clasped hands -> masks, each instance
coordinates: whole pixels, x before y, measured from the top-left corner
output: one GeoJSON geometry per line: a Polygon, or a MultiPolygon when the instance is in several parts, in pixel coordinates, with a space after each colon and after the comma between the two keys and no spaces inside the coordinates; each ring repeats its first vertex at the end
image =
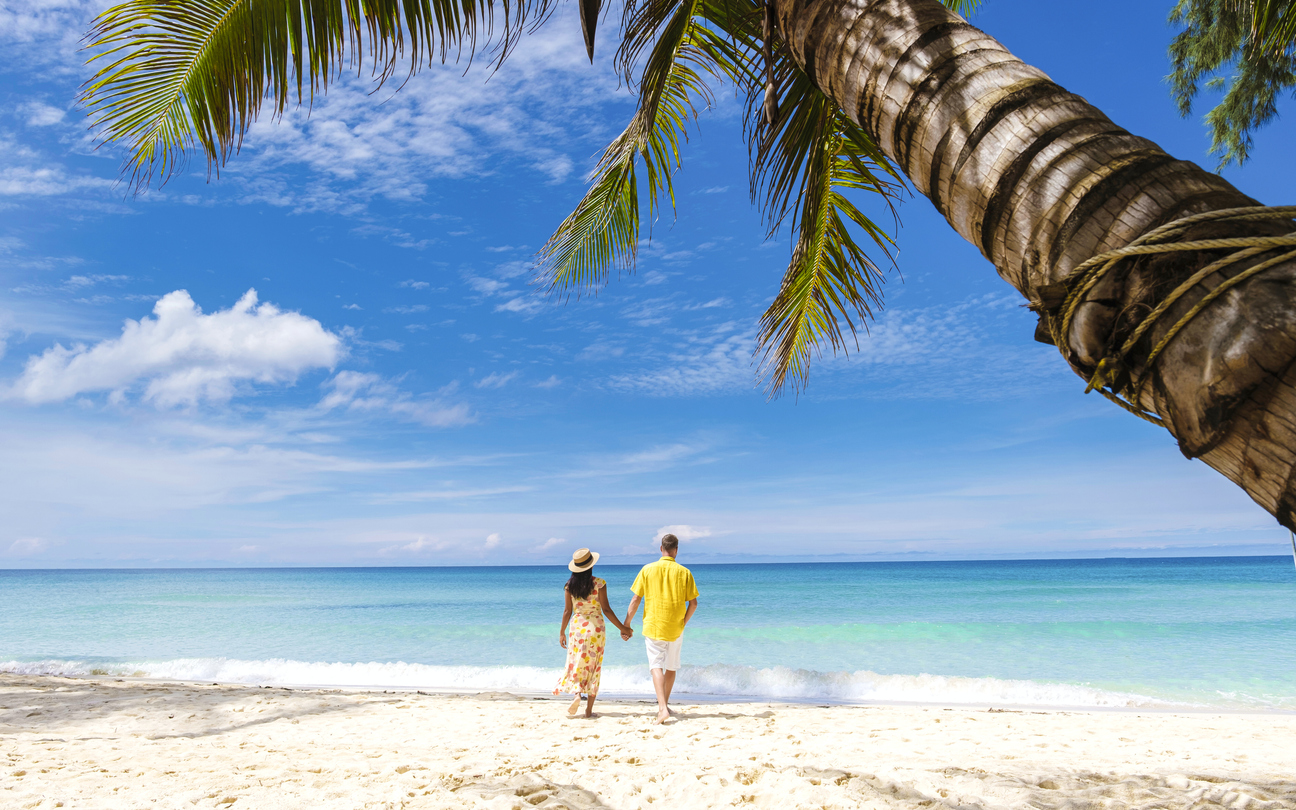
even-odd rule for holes
{"type": "MultiPolygon", "coordinates": [[[[633,635],[633,629],[628,625],[626,625],[620,634],[623,641],[628,641],[633,635]]],[[[567,635],[565,630],[561,630],[560,633],[559,644],[563,649],[567,649],[567,635]]]]}

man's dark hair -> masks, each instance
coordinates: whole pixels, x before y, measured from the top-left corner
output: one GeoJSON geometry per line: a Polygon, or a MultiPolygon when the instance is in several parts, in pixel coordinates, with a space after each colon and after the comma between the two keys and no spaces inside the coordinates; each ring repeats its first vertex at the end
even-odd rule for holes
{"type": "Polygon", "coordinates": [[[665,551],[672,552],[677,551],[679,544],[678,538],[673,534],[667,534],[662,537],[661,544],[661,548],[665,551]]]}

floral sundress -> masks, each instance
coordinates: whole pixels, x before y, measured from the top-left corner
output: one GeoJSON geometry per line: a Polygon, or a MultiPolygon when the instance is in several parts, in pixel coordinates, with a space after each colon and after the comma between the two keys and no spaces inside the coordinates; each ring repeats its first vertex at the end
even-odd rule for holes
{"type": "Polygon", "coordinates": [[[598,693],[606,640],[604,619],[598,593],[607,586],[602,578],[594,578],[594,587],[587,598],[581,599],[572,594],[573,614],[568,626],[567,658],[565,672],[553,691],[553,695],[566,694],[594,696],[598,693]]]}

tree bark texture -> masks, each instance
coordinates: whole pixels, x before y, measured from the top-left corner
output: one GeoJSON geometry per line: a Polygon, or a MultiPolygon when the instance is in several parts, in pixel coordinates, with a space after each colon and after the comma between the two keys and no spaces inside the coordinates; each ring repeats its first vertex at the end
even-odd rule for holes
{"type": "MultiPolygon", "coordinates": [[[[1117,126],[1099,110],[1012,55],[1005,47],[933,0],[775,0],[781,34],[794,59],[829,97],[868,132],[965,239],[976,245],[1003,278],[1036,305],[1077,266],[1094,255],[1124,246],[1151,229],[1190,214],[1259,204],[1220,178],[1117,126]]],[[[1149,375],[1138,405],[1161,416],[1188,458],[1198,457],[1233,481],[1288,528],[1296,527],[1296,300],[1296,261],[1286,261],[1233,288],[1196,315],[1148,369],[1145,360],[1151,349],[1177,320],[1222,280],[1281,252],[1272,250],[1212,274],[1179,300],[1136,346],[1130,359],[1132,382],[1149,375]]],[[[1229,251],[1198,251],[1127,260],[1086,295],[1061,349],[1073,369],[1087,380],[1111,347],[1123,343],[1140,320],[1180,282],[1229,251]]],[[[1290,228],[1273,224],[1197,226],[1188,239],[1281,234],[1290,228]]]]}

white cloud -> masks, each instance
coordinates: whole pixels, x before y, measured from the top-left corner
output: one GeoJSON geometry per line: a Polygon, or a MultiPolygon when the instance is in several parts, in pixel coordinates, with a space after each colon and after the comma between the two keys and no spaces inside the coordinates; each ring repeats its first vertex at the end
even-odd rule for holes
{"type": "Polygon", "coordinates": [[[362,236],[379,236],[400,247],[421,250],[433,244],[436,240],[428,238],[416,238],[408,232],[395,227],[367,224],[352,229],[352,232],[362,236]]]}
{"type": "Polygon", "coordinates": [[[123,282],[129,280],[129,276],[123,275],[97,274],[90,275],[73,275],[63,282],[63,287],[73,290],[93,286],[100,283],[110,283],[123,282]]]}
{"type": "Polygon", "coordinates": [[[537,383],[535,387],[547,389],[551,389],[560,385],[562,381],[557,375],[551,375],[550,377],[537,383]]]}
{"type": "Polygon", "coordinates": [[[567,473],[564,477],[581,478],[641,474],[661,471],[685,463],[697,463],[710,460],[699,456],[711,448],[705,441],[695,444],[677,442],[669,445],[657,445],[641,451],[603,456],[592,459],[587,467],[567,473]]]}
{"type": "Polygon", "coordinates": [[[519,486],[489,488],[396,492],[378,495],[371,499],[370,503],[381,504],[451,501],[479,498],[530,491],[531,487],[519,486]]]}
{"type": "Polygon", "coordinates": [[[475,418],[466,404],[448,404],[440,398],[416,398],[376,374],[351,371],[341,371],[322,386],[330,392],[319,402],[319,408],[324,411],[343,409],[352,412],[380,412],[389,414],[430,427],[453,427],[472,423],[475,418]]]}
{"type": "Polygon", "coordinates": [[[657,368],[635,374],[614,375],[609,384],[613,389],[632,390],[660,396],[707,395],[756,387],[752,362],[753,332],[739,329],[735,322],[725,322],[703,333],[686,335],[683,342],[667,353],[663,362],[657,368]]]}
{"type": "Polygon", "coordinates": [[[410,288],[422,290],[430,287],[430,283],[425,281],[411,280],[401,281],[397,286],[404,288],[410,288]]]}
{"type": "Polygon", "coordinates": [[[79,41],[87,29],[94,13],[110,4],[101,0],[6,0],[0,7],[0,41],[6,44],[5,52],[13,64],[36,65],[58,64],[64,71],[71,72],[83,67],[84,58],[79,49],[79,41]]]}
{"type": "Polygon", "coordinates": [[[0,359],[5,356],[7,349],[7,341],[9,336],[14,330],[12,320],[12,316],[6,311],[0,309],[0,359]]]}
{"type": "Polygon", "coordinates": [[[623,310],[623,315],[637,326],[648,327],[663,324],[669,321],[671,314],[676,312],[680,309],[678,305],[665,298],[640,300],[623,310]]]}
{"type": "MultiPolygon", "coordinates": [[[[860,329],[857,346],[849,340],[849,352],[832,353],[830,349],[811,363],[811,392],[823,394],[825,376],[841,379],[850,374],[853,395],[889,398],[935,397],[988,399],[1009,395],[1017,382],[1034,384],[1042,377],[1067,373],[1046,348],[1030,345],[1002,346],[1000,335],[1008,332],[1007,318],[1020,318],[1019,301],[1011,295],[987,294],[953,304],[920,308],[887,310],[860,329]]],[[[704,330],[664,334],[661,341],[637,345],[631,359],[639,361],[640,369],[615,374],[606,385],[615,390],[640,392],[660,396],[698,396],[750,391],[764,384],[757,374],[755,331],[739,321],[729,321],[704,330]]],[[[668,299],[650,299],[623,311],[628,319],[643,326],[658,322],[668,299]]],[[[609,343],[597,343],[578,355],[581,359],[607,359],[609,343]]],[[[717,298],[680,309],[713,309],[730,306],[729,299],[717,298]]]]}
{"type": "Polygon", "coordinates": [[[667,534],[673,534],[682,542],[686,542],[712,536],[713,532],[709,527],[700,527],[683,524],[661,526],[654,536],[654,542],[660,545],[662,538],[667,534]]]}
{"type": "Polygon", "coordinates": [[[518,372],[515,371],[504,374],[498,373],[492,373],[474,383],[474,386],[481,389],[498,389],[503,387],[518,376],[518,372]]]}
{"type": "Polygon", "coordinates": [[[567,539],[554,537],[547,540],[534,549],[537,552],[542,552],[568,543],[567,539]]]}
{"type": "MultiPolygon", "coordinates": [[[[445,549],[448,544],[443,541],[439,541],[425,536],[419,536],[409,543],[399,546],[399,550],[415,553],[419,553],[426,549],[435,551],[445,549]]],[[[383,551],[389,552],[394,549],[384,549],[383,551]]]]}
{"type": "MultiPolygon", "coordinates": [[[[495,274],[502,278],[516,278],[527,274],[532,271],[534,264],[532,261],[524,260],[516,260],[497,265],[495,269],[495,274]]],[[[525,246],[519,246],[515,249],[525,249],[525,246]]]]}
{"type": "MultiPolygon", "coordinates": [[[[60,164],[38,166],[11,166],[0,168],[0,195],[11,196],[52,196],[66,194],[86,189],[107,190],[115,184],[113,180],[84,175],[72,175],[60,164]]],[[[0,149],[4,148],[6,144],[0,143],[0,149]]]]}
{"type": "Polygon", "coordinates": [[[24,538],[19,538],[9,545],[6,554],[12,556],[29,556],[38,553],[46,548],[50,544],[45,539],[36,537],[26,537],[24,538]]]}
{"type": "Polygon", "coordinates": [[[325,330],[318,321],[295,312],[285,312],[268,303],[259,304],[255,290],[250,290],[231,308],[204,315],[186,291],[179,290],[163,296],[154,306],[153,316],[127,321],[119,338],[106,339],[92,346],[77,344],[68,349],[59,344],[28,360],[21,375],[6,394],[33,404],[62,401],[83,393],[108,391],[118,399],[137,386],[144,385],[143,398],[162,407],[230,399],[240,382],[291,383],[303,372],[318,368],[331,368],[346,352],[341,338],[325,330]]]}
{"type": "Polygon", "coordinates": [[[544,301],[537,297],[520,294],[497,306],[493,310],[499,312],[513,312],[523,314],[532,314],[544,307],[544,301]]]}
{"type": "Polygon", "coordinates": [[[369,77],[346,77],[335,83],[309,107],[290,109],[279,122],[268,116],[255,124],[228,176],[241,178],[250,198],[303,210],[358,210],[374,197],[411,201],[421,199],[437,178],[482,176],[500,171],[536,171],[550,182],[563,182],[576,168],[570,150],[583,161],[601,138],[614,134],[595,123],[594,113],[608,100],[630,101],[611,72],[591,70],[579,40],[579,29],[568,6],[540,31],[524,38],[498,72],[481,61],[465,74],[464,63],[425,68],[412,78],[377,88],[369,77]],[[308,166],[312,177],[304,186],[286,181],[285,168],[308,166]]]}
{"type": "Polygon", "coordinates": [[[66,110],[37,101],[33,101],[23,106],[23,111],[27,117],[27,124],[31,126],[42,127],[54,125],[62,122],[66,115],[66,110]]]}
{"type": "Polygon", "coordinates": [[[700,304],[683,307],[687,310],[704,309],[729,306],[731,302],[727,297],[719,297],[700,304]]]}
{"type": "Polygon", "coordinates": [[[426,305],[418,304],[416,305],[403,305],[384,308],[383,312],[391,314],[414,314],[428,311],[429,307],[426,305]]]}
{"type": "Polygon", "coordinates": [[[499,546],[502,541],[502,536],[498,533],[492,533],[487,536],[485,543],[485,549],[493,549],[499,546]]]}
{"type": "Polygon", "coordinates": [[[502,281],[478,277],[470,277],[466,279],[470,287],[475,291],[483,295],[492,295],[500,292],[508,288],[508,284],[502,281]]]}

